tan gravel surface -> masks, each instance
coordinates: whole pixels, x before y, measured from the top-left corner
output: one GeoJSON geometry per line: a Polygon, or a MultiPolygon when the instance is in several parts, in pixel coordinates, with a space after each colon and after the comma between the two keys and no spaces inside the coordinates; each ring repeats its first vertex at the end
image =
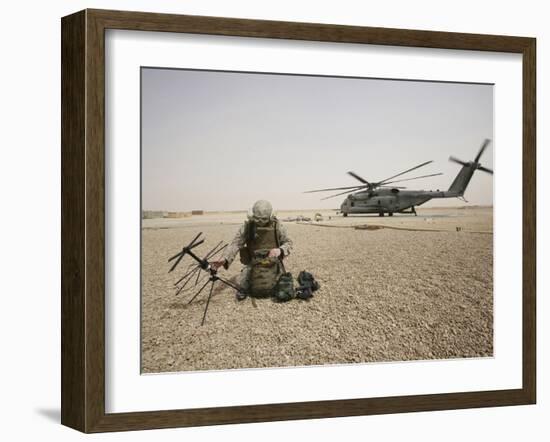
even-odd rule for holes
{"type": "MultiPolygon", "coordinates": [[[[390,218],[366,217],[334,217],[326,222],[349,228],[334,228],[303,224],[285,223],[294,243],[294,253],[285,261],[288,270],[296,276],[303,269],[313,272],[322,287],[309,302],[294,300],[284,304],[277,304],[268,299],[237,301],[232,290],[217,283],[204,326],[200,326],[207,296],[207,289],[188,306],[194,290],[175,296],[174,282],[184,274],[191,261],[187,256],[175,272],[169,274],[167,259],[202,230],[208,240],[199,249],[203,255],[220,240],[230,241],[243,218],[243,214],[213,214],[177,220],[144,220],[142,231],[142,372],[147,373],[177,371],[335,364],[362,362],[458,358],[491,356],[493,352],[493,250],[492,235],[467,231],[492,231],[492,209],[432,209],[420,211],[418,217],[403,215],[390,218]],[[369,223],[448,230],[437,232],[381,229],[377,230],[356,230],[353,225],[369,223]]],[[[235,282],[241,267],[237,259],[230,269],[219,273],[235,282]]]]}

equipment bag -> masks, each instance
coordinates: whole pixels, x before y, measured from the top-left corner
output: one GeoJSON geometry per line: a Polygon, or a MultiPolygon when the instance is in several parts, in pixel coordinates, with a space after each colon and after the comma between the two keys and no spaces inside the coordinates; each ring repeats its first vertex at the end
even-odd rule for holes
{"type": "Polygon", "coordinates": [[[295,292],[292,274],[290,272],[286,272],[281,275],[278,280],[273,294],[275,299],[280,302],[285,302],[290,300],[295,297],[295,292]]]}
{"type": "Polygon", "coordinates": [[[278,258],[272,257],[267,257],[263,258],[253,258],[251,262],[250,283],[251,296],[262,297],[268,297],[272,296],[275,287],[278,281],[280,273],[280,262],[278,258]]]}
{"type": "Polygon", "coordinates": [[[301,271],[298,276],[297,280],[299,285],[297,289],[296,296],[300,299],[307,300],[313,297],[313,292],[317,291],[320,286],[311,273],[305,271],[301,271]]]}
{"type": "Polygon", "coordinates": [[[252,259],[251,256],[249,248],[246,245],[239,249],[239,255],[241,264],[245,265],[249,265],[250,264],[252,259]]]}

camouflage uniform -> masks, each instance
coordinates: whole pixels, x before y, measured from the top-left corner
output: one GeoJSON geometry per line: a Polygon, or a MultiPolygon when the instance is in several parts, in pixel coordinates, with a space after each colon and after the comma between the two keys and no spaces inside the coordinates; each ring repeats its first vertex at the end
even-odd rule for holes
{"type": "MultiPolygon", "coordinates": [[[[247,237],[248,233],[248,227],[251,221],[246,221],[241,227],[230,244],[229,244],[223,257],[226,260],[225,267],[228,268],[234,260],[237,255],[250,241],[247,237]]],[[[277,240],[281,254],[280,259],[281,259],[289,255],[291,251],[293,243],[289,237],[286,228],[275,217],[271,217],[270,224],[275,226],[275,230],[277,234],[277,240]]],[[[249,264],[243,267],[241,271],[239,283],[243,292],[247,292],[250,287],[250,277],[252,266],[249,264]]]]}

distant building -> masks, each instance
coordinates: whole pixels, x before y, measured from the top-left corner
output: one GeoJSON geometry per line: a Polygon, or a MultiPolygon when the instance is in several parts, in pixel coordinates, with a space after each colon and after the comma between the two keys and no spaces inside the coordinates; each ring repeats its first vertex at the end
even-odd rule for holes
{"type": "Polygon", "coordinates": [[[204,215],[204,210],[194,210],[190,213],[193,215],[204,215]]]}
{"type": "Polygon", "coordinates": [[[202,215],[205,211],[182,212],[170,211],[150,211],[146,210],[142,212],[142,219],[169,218],[171,219],[176,218],[182,218],[189,217],[193,214],[197,214],[202,215]]]}
{"type": "Polygon", "coordinates": [[[192,215],[188,212],[168,212],[165,214],[165,218],[182,218],[191,216],[192,215]]]}
{"type": "Polygon", "coordinates": [[[142,211],[142,219],[147,219],[164,218],[166,214],[166,212],[162,211],[142,211]]]}

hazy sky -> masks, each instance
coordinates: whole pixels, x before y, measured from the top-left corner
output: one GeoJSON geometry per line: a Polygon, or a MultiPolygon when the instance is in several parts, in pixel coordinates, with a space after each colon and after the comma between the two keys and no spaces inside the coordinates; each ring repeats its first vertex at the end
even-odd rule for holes
{"type": "MultiPolygon", "coordinates": [[[[466,161],[473,160],[484,138],[493,138],[493,86],[487,85],[242,73],[193,71],[142,68],[142,201],[144,210],[245,210],[257,199],[269,199],[276,209],[338,208],[346,196],[320,201],[321,197],[331,194],[303,194],[305,190],[359,184],[345,172],[353,171],[368,180],[379,181],[430,159],[435,162],[403,177],[443,172],[441,176],[403,183],[410,189],[447,189],[460,169],[460,165],[447,161],[450,154],[466,161]]],[[[464,195],[471,204],[493,204],[492,176],[477,171],[464,195]]],[[[480,162],[493,169],[494,147],[491,143],[480,162]]],[[[425,205],[462,205],[457,199],[432,200],[425,205]]]]}

